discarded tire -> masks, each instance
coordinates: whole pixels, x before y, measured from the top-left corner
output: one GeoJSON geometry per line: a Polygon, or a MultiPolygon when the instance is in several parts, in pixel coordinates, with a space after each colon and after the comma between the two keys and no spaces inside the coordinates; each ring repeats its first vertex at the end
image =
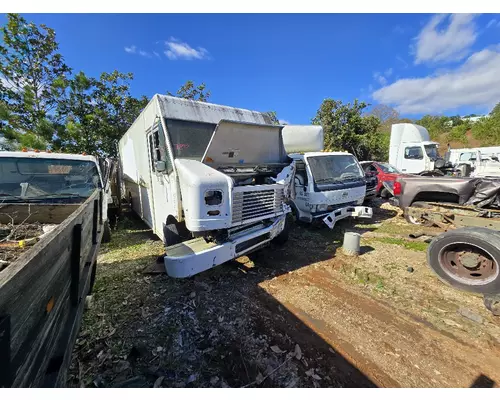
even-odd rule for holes
{"type": "Polygon", "coordinates": [[[486,228],[467,227],[446,232],[433,239],[427,251],[427,259],[431,268],[441,280],[456,288],[467,291],[484,294],[500,294],[500,233],[486,228]]]}

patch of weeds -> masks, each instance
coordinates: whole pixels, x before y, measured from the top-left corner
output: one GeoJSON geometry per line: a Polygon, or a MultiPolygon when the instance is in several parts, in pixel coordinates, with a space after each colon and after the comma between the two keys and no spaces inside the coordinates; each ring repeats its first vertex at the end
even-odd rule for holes
{"type": "Polygon", "coordinates": [[[398,270],[398,269],[402,268],[401,266],[396,263],[387,263],[389,264],[384,264],[383,267],[385,269],[388,271],[398,270]]]}
{"type": "Polygon", "coordinates": [[[384,283],[382,279],[379,279],[376,284],[375,286],[375,290],[379,291],[383,291],[385,287],[384,283]]]}
{"type": "Polygon", "coordinates": [[[368,240],[372,242],[374,241],[388,244],[392,244],[402,246],[407,249],[417,251],[426,251],[428,247],[428,243],[417,241],[408,241],[403,239],[386,237],[375,237],[368,240]]]}

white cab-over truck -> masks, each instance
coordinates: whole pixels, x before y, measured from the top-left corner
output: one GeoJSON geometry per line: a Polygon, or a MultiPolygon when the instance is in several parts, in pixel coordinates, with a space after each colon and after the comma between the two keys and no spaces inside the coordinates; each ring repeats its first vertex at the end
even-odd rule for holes
{"type": "Polygon", "coordinates": [[[264,113],[156,94],[119,142],[119,148],[125,193],[129,197],[133,209],[166,245],[164,261],[167,274],[176,278],[188,277],[260,248],[272,241],[283,242],[287,240],[286,214],[291,210],[287,202],[291,194],[295,163],[287,156],[282,139],[282,126],[272,125],[269,116],[264,113]]]}
{"type": "Polygon", "coordinates": [[[294,181],[294,189],[295,195],[292,201],[292,206],[297,220],[309,223],[321,220],[332,230],[337,221],[347,217],[372,218],[372,209],[363,205],[366,189],[365,174],[358,161],[353,155],[346,152],[323,152],[324,143],[323,127],[313,125],[285,125],[283,129],[283,139],[286,151],[295,162],[296,171],[294,181]]]}

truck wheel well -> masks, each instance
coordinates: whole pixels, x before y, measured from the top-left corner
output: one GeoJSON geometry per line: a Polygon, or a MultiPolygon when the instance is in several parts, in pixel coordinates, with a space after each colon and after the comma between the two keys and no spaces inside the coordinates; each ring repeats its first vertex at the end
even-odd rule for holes
{"type": "Polygon", "coordinates": [[[412,202],[413,203],[418,201],[435,202],[455,203],[458,204],[459,202],[459,198],[458,194],[454,193],[440,192],[419,192],[415,197],[412,202]]]}

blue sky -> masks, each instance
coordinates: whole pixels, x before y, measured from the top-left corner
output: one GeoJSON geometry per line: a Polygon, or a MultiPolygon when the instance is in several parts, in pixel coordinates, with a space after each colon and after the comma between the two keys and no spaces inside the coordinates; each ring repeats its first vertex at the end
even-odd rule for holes
{"type": "Polygon", "coordinates": [[[133,72],[135,76],[131,89],[133,94],[151,96],[155,93],[175,92],[187,79],[206,83],[212,93],[211,102],[262,111],[276,110],[279,118],[295,124],[309,123],[324,98],[330,97],[348,102],[358,98],[374,104],[382,103],[394,106],[405,116],[415,118],[425,113],[450,115],[488,112],[500,98],[500,15],[356,14],[252,14],[248,15],[214,14],[204,15],[188,14],[24,14],[25,18],[54,28],[65,60],[75,70],[96,76],[101,72],[117,69],[123,72],[133,72]]]}

